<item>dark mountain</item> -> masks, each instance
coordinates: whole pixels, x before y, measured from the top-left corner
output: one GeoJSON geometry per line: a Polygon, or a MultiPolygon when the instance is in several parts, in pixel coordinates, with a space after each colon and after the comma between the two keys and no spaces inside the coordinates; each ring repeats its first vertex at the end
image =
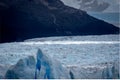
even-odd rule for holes
{"type": "Polygon", "coordinates": [[[0,32],[1,42],[20,41],[30,38],[42,37],[57,36],[62,36],[81,35],[97,35],[110,34],[114,34],[119,33],[119,28],[116,27],[103,21],[97,19],[88,15],[86,12],[72,8],[72,7],[65,6],[60,0],[0,0],[0,27],[1,31],[0,32]]]}

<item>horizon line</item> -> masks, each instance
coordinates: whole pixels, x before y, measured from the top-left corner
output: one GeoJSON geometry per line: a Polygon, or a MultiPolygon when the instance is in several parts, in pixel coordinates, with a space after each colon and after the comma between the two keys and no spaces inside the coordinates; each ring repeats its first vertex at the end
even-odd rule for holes
{"type": "Polygon", "coordinates": [[[40,41],[34,42],[36,41],[31,41],[29,42],[20,42],[20,44],[29,45],[42,45],[46,44],[51,45],[56,44],[67,45],[76,44],[74,45],[87,44],[120,44],[120,41],[40,41]]]}

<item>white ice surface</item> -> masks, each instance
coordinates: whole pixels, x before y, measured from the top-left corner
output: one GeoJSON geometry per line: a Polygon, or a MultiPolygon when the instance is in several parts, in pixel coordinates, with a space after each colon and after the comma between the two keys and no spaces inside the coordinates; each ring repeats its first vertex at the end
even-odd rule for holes
{"type": "MultiPolygon", "coordinates": [[[[74,75],[74,78],[103,78],[102,75],[103,70],[104,70],[107,65],[106,63],[113,63],[117,60],[118,62],[119,58],[119,49],[120,51],[119,42],[119,36],[117,35],[103,35],[99,36],[71,36],[57,37],[39,38],[26,40],[25,42],[18,42],[6,43],[0,44],[0,76],[2,79],[8,69],[11,65],[15,65],[19,60],[27,57],[31,55],[36,57],[36,53],[38,49],[41,49],[43,53],[47,55],[49,57],[54,60],[54,59],[58,61],[65,67],[71,70],[74,75]],[[83,42],[84,44],[65,44],[67,45],[59,44],[37,44],[38,42],[43,43],[47,41],[53,41],[51,42],[58,41],[74,41],[79,41],[83,42]],[[103,44],[105,43],[99,44],[94,44],[94,40],[95,41],[100,42],[102,41],[107,42],[115,42],[117,43],[109,44],[103,44]],[[93,43],[89,44],[84,43],[85,41],[92,41],[93,43]],[[28,44],[30,43],[35,43],[33,44],[28,44]]],[[[110,69],[111,71],[111,68],[110,69]]]]}
{"type": "MultiPolygon", "coordinates": [[[[115,43],[117,44],[82,44],[78,45],[72,44],[66,45],[56,44],[50,45],[46,44],[42,45],[38,44],[29,45],[17,42],[13,42],[15,43],[8,43],[0,44],[0,64],[5,64],[7,65],[16,63],[20,58],[23,58],[29,55],[35,55],[36,52],[39,47],[43,52],[44,53],[56,59],[62,63],[62,64],[66,66],[69,65],[80,65],[97,64],[106,62],[110,62],[115,60],[119,58],[119,48],[120,50],[119,44],[115,43]]],[[[73,41],[77,40],[78,41],[88,40],[95,41],[93,40],[99,41],[97,40],[104,41],[118,41],[118,35],[105,35],[103,36],[86,36],[66,37],[62,37],[56,38],[58,37],[51,38],[53,37],[47,38],[40,38],[28,40],[26,40],[27,43],[27,41],[31,42],[30,41],[34,42],[39,41],[43,42],[44,41],[65,41],[69,40],[73,41]]]]}

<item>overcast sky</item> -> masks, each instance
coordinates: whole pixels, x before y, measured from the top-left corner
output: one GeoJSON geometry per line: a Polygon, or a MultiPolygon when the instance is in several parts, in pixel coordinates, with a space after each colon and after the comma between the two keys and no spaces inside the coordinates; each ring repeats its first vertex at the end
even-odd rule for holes
{"type": "Polygon", "coordinates": [[[86,11],[97,12],[119,12],[120,11],[119,6],[120,8],[120,0],[60,0],[64,2],[64,4],[65,4],[72,7],[79,8],[86,11]]]}

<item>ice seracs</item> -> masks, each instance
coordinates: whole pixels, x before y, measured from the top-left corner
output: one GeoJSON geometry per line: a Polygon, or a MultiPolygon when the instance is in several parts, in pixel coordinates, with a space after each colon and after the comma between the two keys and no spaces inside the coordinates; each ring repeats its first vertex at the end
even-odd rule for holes
{"type": "Polygon", "coordinates": [[[48,57],[43,53],[42,52],[39,48],[38,51],[36,55],[36,59],[34,56],[29,56],[26,58],[21,59],[14,65],[10,67],[7,71],[5,75],[5,78],[10,79],[69,79],[70,77],[68,73],[68,70],[63,67],[62,66],[59,62],[54,59],[52,59],[49,57],[48,57]]]}

